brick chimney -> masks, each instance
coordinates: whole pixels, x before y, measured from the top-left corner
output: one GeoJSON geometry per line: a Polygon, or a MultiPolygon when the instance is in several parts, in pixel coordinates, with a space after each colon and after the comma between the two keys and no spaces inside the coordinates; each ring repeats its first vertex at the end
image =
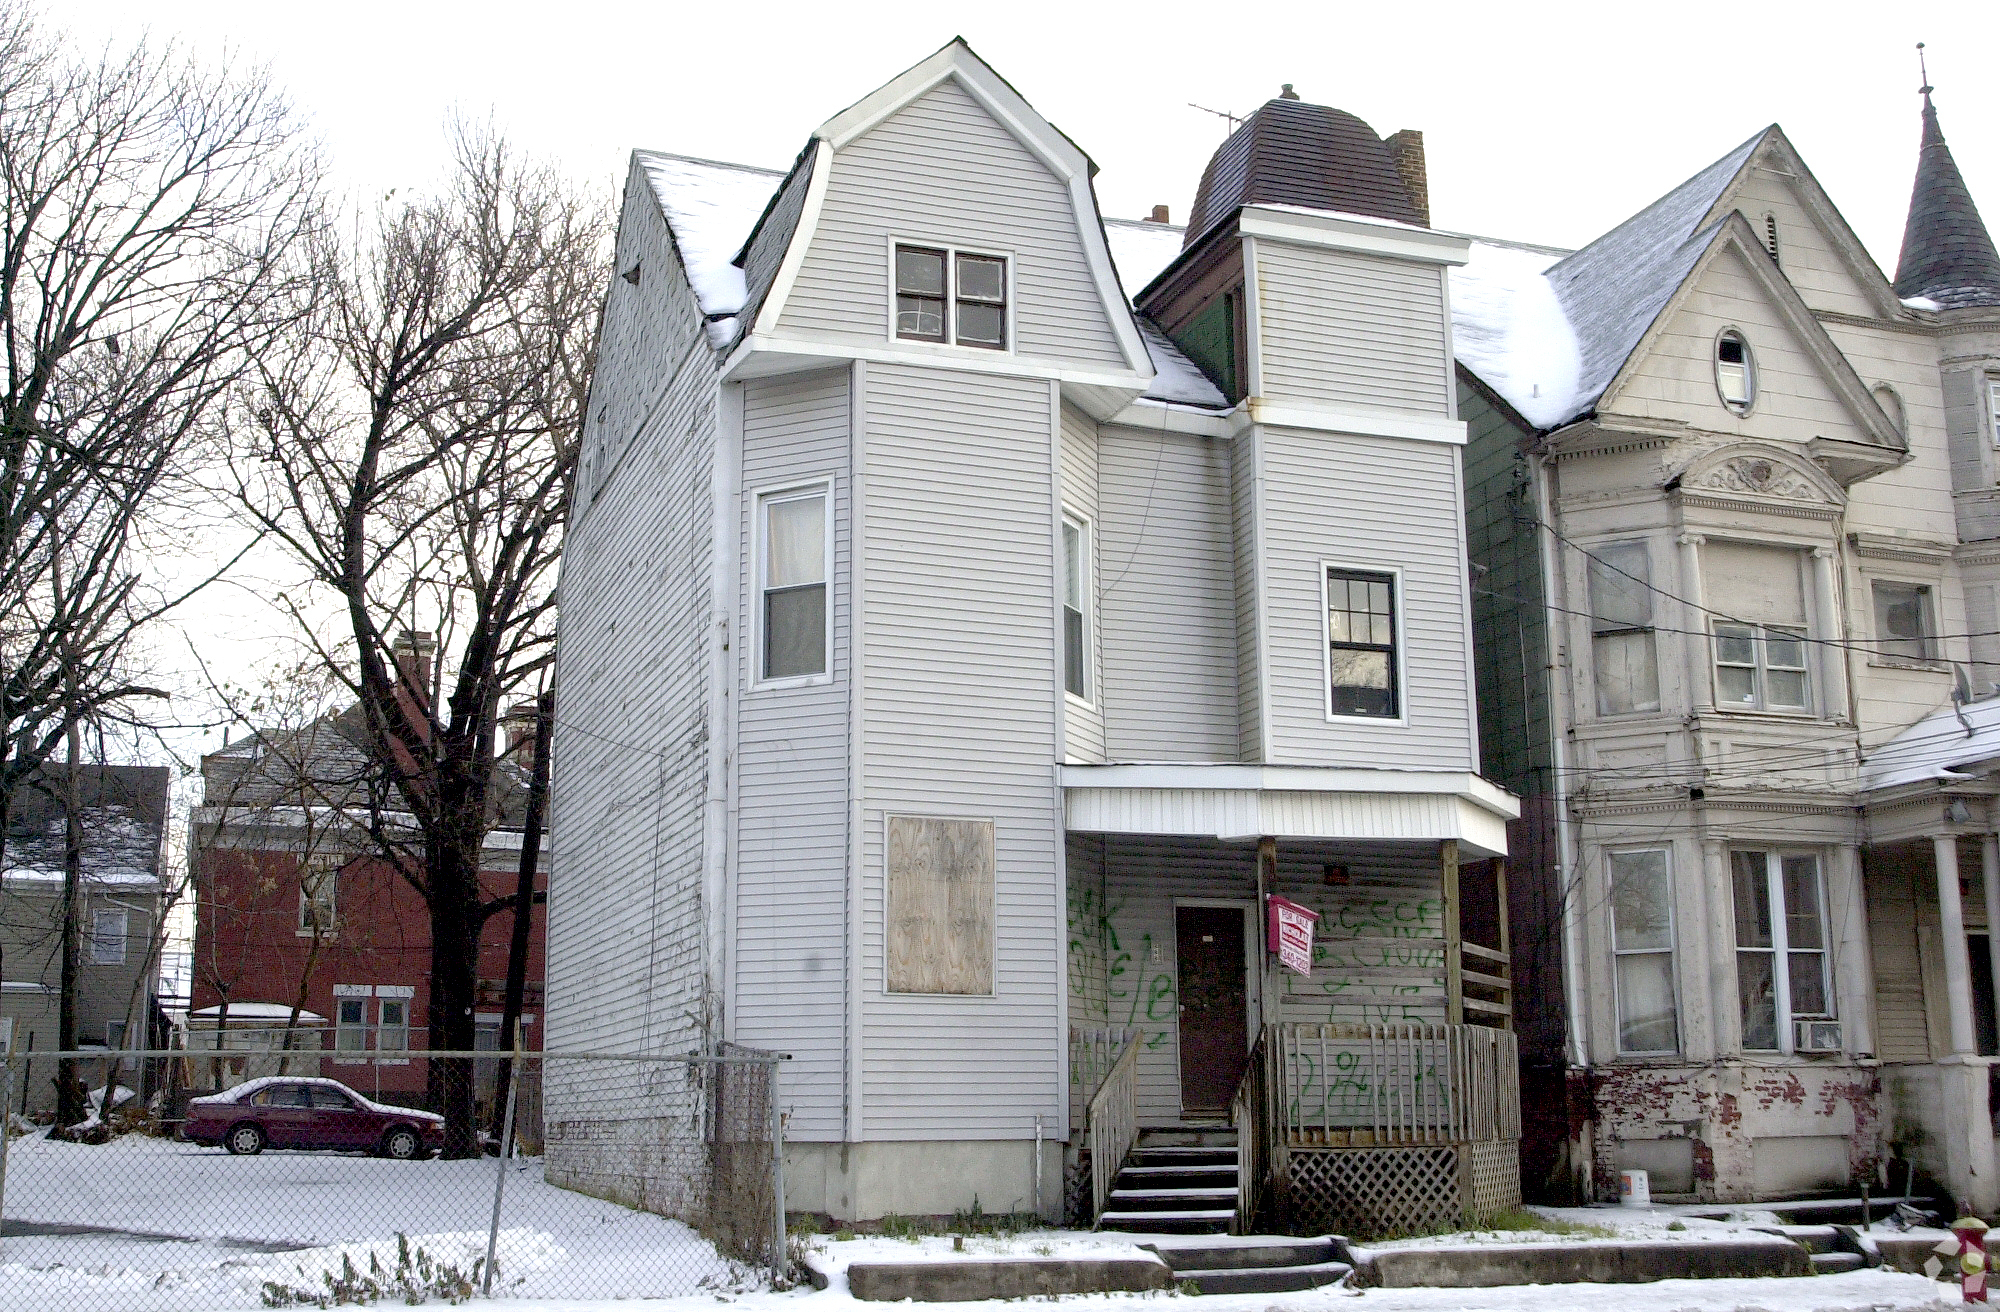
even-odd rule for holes
{"type": "Polygon", "coordinates": [[[1395,162],[1397,169],[1411,202],[1427,228],[1431,223],[1428,196],[1427,173],[1422,131],[1405,129],[1393,133],[1384,140],[1395,162]]]}
{"type": "Polygon", "coordinates": [[[438,647],[432,632],[404,630],[393,642],[391,652],[404,684],[422,700],[427,701],[431,685],[432,665],[438,647]]]}
{"type": "Polygon", "coordinates": [[[1159,224],[1170,224],[1170,210],[1168,205],[1154,205],[1147,221],[1159,224]]]}

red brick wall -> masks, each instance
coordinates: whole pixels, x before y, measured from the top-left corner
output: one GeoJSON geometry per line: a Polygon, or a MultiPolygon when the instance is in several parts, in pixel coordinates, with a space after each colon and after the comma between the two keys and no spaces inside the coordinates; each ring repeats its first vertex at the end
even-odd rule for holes
{"type": "MultiPolygon", "coordinates": [[[[337,1016],[335,984],[412,987],[408,1010],[411,1047],[426,1047],[429,955],[428,916],[421,897],[384,860],[356,858],[342,870],[338,886],[335,933],[324,937],[314,958],[311,936],[298,934],[299,860],[296,853],[209,848],[197,855],[196,938],[193,965],[193,1007],[198,1011],[223,1002],[293,1005],[304,981],[303,1007],[333,1022],[337,1016]]],[[[489,917],[481,938],[479,1015],[501,1014],[512,924],[511,910],[489,917]]],[[[533,907],[527,973],[525,1045],[539,1049],[544,960],[544,907],[533,907]]],[[[348,1067],[327,1063],[325,1073],[363,1089],[401,1092],[421,1089],[422,1067],[379,1067],[367,1065],[348,1067]]],[[[518,874],[510,869],[487,871],[482,880],[488,897],[511,897],[518,874]]],[[[367,999],[366,1019],[371,1028],[378,1020],[380,998],[367,999]]]]}

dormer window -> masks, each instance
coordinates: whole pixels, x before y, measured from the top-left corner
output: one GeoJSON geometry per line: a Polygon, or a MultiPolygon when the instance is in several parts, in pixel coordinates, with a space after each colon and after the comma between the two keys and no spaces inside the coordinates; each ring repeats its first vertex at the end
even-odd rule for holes
{"type": "Polygon", "coordinates": [[[1747,414],[1754,403],[1756,382],[1754,361],[1746,339],[1736,330],[1731,329],[1719,334],[1715,347],[1715,372],[1717,389],[1726,407],[1736,414],[1747,414]]]}
{"type": "Polygon", "coordinates": [[[897,245],[895,249],[895,334],[898,339],[961,345],[989,349],[1007,348],[1007,260],[1003,257],[940,248],[897,245]]]}

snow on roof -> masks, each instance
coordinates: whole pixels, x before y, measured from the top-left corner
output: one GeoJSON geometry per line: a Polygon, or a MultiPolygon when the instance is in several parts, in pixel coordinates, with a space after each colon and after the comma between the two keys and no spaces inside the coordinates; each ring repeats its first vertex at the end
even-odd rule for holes
{"type": "Polygon", "coordinates": [[[1934,312],[1941,311],[1943,307],[1940,302],[1928,296],[1900,297],[1901,304],[1906,307],[1919,310],[1934,312]]]}
{"type": "Polygon", "coordinates": [[[1864,790],[1877,790],[1930,780],[1948,782],[1971,777],[1959,768],[2000,757],[2000,698],[1992,698],[1957,708],[1948,706],[1927,716],[1868,754],[1861,770],[1864,790]]]}
{"type": "Polygon", "coordinates": [[[1535,427],[1546,430],[1579,417],[1595,405],[1709,245],[1721,220],[1699,227],[1766,135],[1760,132],[1623,223],[1573,253],[1475,238],[1470,264],[1450,270],[1454,343],[1457,357],[1535,427]]]}
{"type": "MultiPolygon", "coordinates": [[[[231,1002],[228,1007],[228,1020],[233,1021],[271,1020],[288,1021],[292,1015],[292,1007],[288,1004],[253,1002],[231,1002]]],[[[191,1019],[216,1019],[220,1013],[220,1007],[213,1006],[193,1011],[190,1015],[191,1019]]],[[[325,1018],[308,1010],[302,1010],[297,1014],[301,1023],[325,1023],[325,1018]]]]}
{"type": "Polygon", "coordinates": [[[783,178],[785,172],[640,150],[634,152],[664,212],[700,308],[706,316],[733,315],[744,308],[747,291],[743,269],[733,263],[783,178]]]}
{"type": "Polygon", "coordinates": [[[1550,428],[1575,413],[1581,360],[1577,339],[1544,272],[1563,253],[1546,248],[1473,237],[1466,264],[1448,269],[1455,356],[1537,429],[1550,428]]]}
{"type": "Polygon", "coordinates": [[[1181,252],[1185,229],[1178,225],[1139,220],[1105,219],[1104,225],[1111,255],[1127,296],[1134,296],[1152,282],[1181,252]]]}
{"type": "Polygon", "coordinates": [[[1216,409],[1227,409],[1230,403],[1212,381],[1152,323],[1142,316],[1134,316],[1157,375],[1144,395],[1144,399],[1174,404],[1187,404],[1216,409]]]}

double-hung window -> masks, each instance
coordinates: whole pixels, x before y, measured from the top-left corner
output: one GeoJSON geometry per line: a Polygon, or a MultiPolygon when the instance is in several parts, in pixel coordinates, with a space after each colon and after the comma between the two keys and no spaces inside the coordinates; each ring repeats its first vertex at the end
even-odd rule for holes
{"type": "Polygon", "coordinates": [[[1876,655],[1890,660],[1925,661],[1936,659],[1934,617],[1931,589],[1924,585],[1878,580],[1872,583],[1877,632],[1876,655]]]}
{"type": "Polygon", "coordinates": [[[1062,599],[1064,686],[1067,693],[1085,701],[1090,701],[1089,674],[1090,670],[1089,649],[1090,544],[1088,524],[1080,519],[1065,515],[1062,522],[1062,553],[1063,595],[1062,599]]]}
{"type": "Polygon", "coordinates": [[[1719,620],[1715,625],[1717,697],[1720,705],[1760,710],[1801,711],[1809,710],[1806,638],[1800,630],[1719,620]]]}
{"type": "Polygon", "coordinates": [[[339,859],[315,856],[307,859],[301,866],[299,912],[296,933],[303,937],[331,937],[336,929],[336,902],[340,863],[339,859]]]}
{"type": "Polygon", "coordinates": [[[895,249],[895,334],[899,339],[952,344],[990,349],[1006,349],[1008,342],[1008,264],[1004,257],[933,247],[898,245],[895,249]]]}
{"type": "Polygon", "coordinates": [[[1328,653],[1329,715],[1395,719],[1400,713],[1398,643],[1394,575],[1328,567],[1325,576],[1328,653]]]}
{"type": "Polygon", "coordinates": [[[828,671],[828,555],[829,495],[825,486],[763,497],[758,504],[761,643],[759,677],[765,681],[823,677],[828,671]]]}
{"type": "Polygon", "coordinates": [[[93,914],[89,956],[92,964],[122,964],[126,959],[128,928],[128,912],[122,909],[98,909],[93,914]]]}
{"type": "Polygon", "coordinates": [[[1619,1051],[1636,1054],[1670,1053],[1678,1050],[1677,1013],[1673,972],[1674,932],[1669,854],[1665,848],[1607,853],[1613,924],[1619,1051]]]}
{"type": "Polygon", "coordinates": [[[2000,376],[1990,376],[1987,380],[1988,420],[1990,436],[1995,445],[2000,447],[2000,376]]]}
{"type": "Polygon", "coordinates": [[[1599,715],[1608,715],[1659,710],[1661,706],[1654,638],[1653,602],[1647,546],[1643,541],[1600,545],[1592,549],[1588,570],[1594,671],[1599,715]]]}
{"type": "Polygon", "coordinates": [[[1816,855],[1757,850],[1732,852],[1733,896],[1742,1044],[1746,1050],[1794,1051],[1794,1021],[1832,1016],[1822,883],[1816,855]]]}
{"type": "Polygon", "coordinates": [[[407,1051],[409,1040],[409,1003],[407,999],[385,999],[378,1000],[379,1013],[376,1048],[381,1051],[407,1051]]]}
{"type": "Polygon", "coordinates": [[[335,1050],[350,1052],[367,1050],[367,999],[363,997],[337,997],[336,1001],[335,1032],[335,1050]]]}

